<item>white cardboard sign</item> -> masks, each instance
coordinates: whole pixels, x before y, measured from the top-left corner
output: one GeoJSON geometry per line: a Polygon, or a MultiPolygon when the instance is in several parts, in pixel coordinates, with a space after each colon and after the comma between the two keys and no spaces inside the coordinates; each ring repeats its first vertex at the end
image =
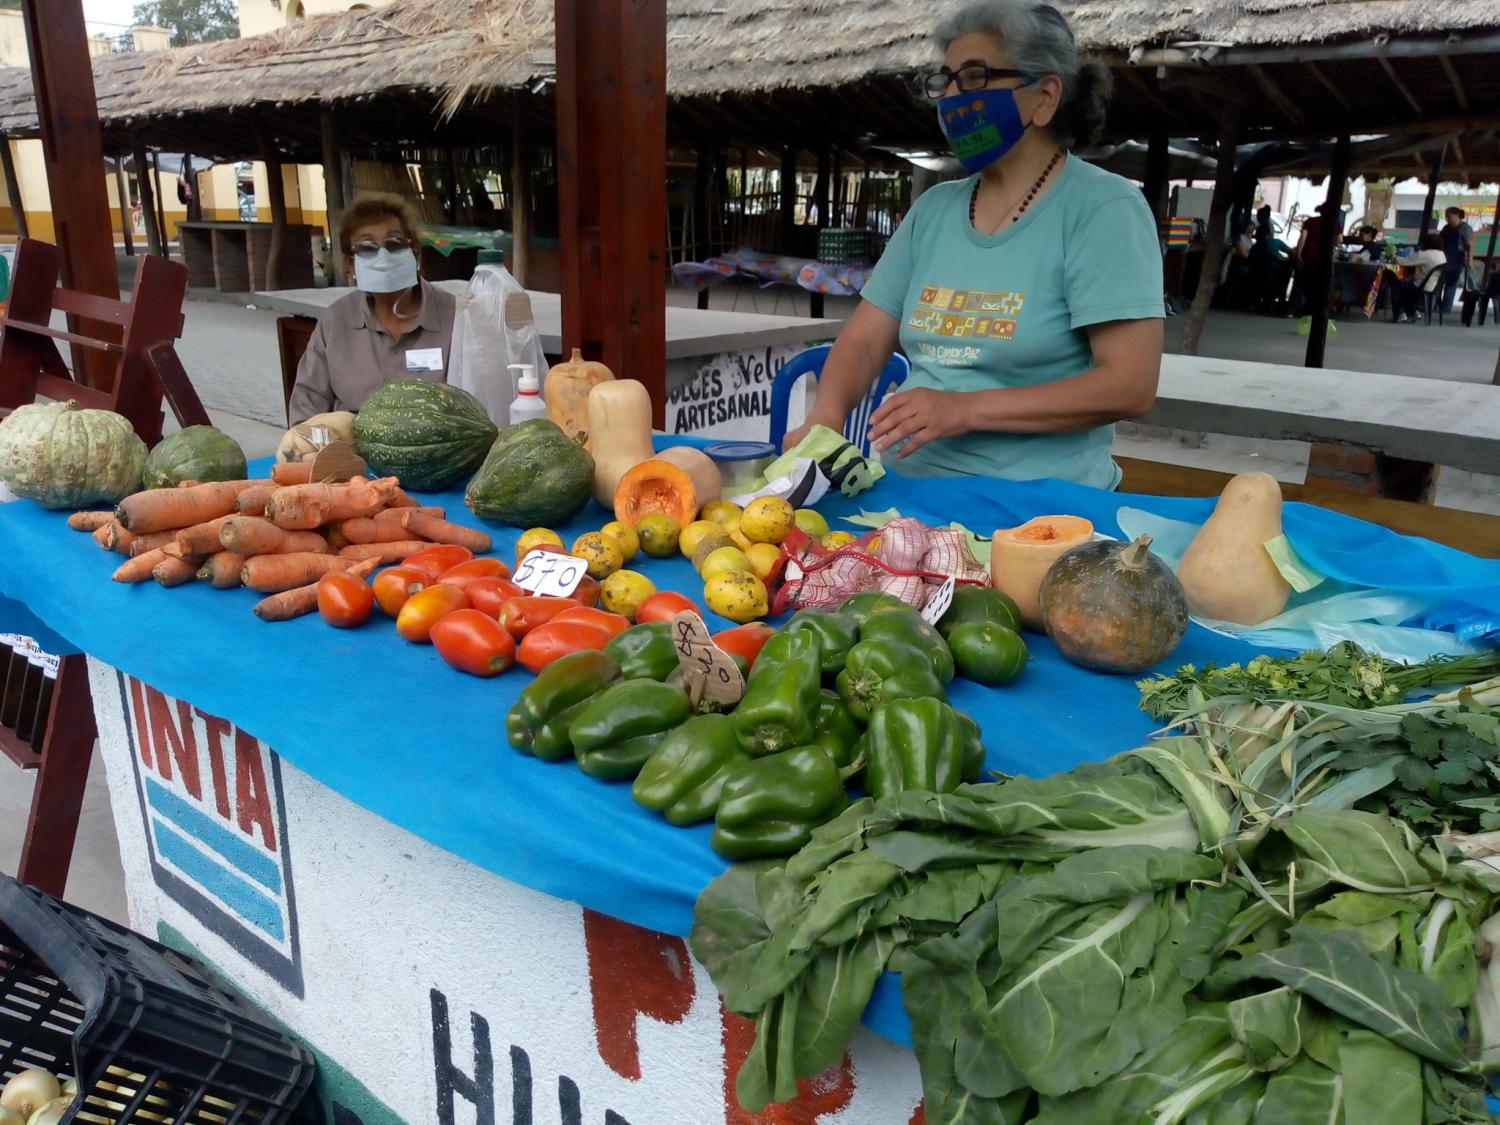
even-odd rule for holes
{"type": "Polygon", "coordinates": [[[543,596],[568,597],[575,591],[587,573],[587,564],[585,560],[553,551],[533,550],[525,554],[511,578],[517,585],[534,595],[543,596]]]}

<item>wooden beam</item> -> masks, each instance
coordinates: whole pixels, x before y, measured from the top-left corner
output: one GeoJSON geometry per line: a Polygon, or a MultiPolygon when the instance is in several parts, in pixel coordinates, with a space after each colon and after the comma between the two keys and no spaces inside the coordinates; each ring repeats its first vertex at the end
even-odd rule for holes
{"type": "Polygon", "coordinates": [[[158,224],[154,190],[143,136],[138,132],[134,138],[133,157],[138,188],[138,200],[141,207],[143,224],[146,233],[148,254],[162,256],[162,231],[158,224]]]}
{"type": "Polygon", "coordinates": [[[328,227],[327,231],[335,284],[342,287],[348,285],[347,263],[339,245],[339,235],[346,206],[337,125],[332,107],[323,105],[319,112],[321,150],[328,227]]]}
{"type": "Polygon", "coordinates": [[[282,263],[286,238],[287,214],[281,156],[268,130],[258,115],[252,115],[251,123],[266,170],[272,229],[267,257],[265,284],[268,291],[280,288],[282,263]]]}
{"type": "Polygon", "coordinates": [[[1442,172],[1447,147],[1446,144],[1437,150],[1432,159],[1428,176],[1427,189],[1419,236],[1424,236],[1432,230],[1433,215],[1438,187],[1442,172]]]}
{"type": "Polygon", "coordinates": [[[1419,117],[1424,114],[1424,110],[1420,103],[1410,89],[1397,73],[1391,60],[1387,55],[1385,45],[1378,36],[1375,54],[1376,60],[1386,74],[1391,83],[1403,97],[1419,117]]]}
{"type": "Polygon", "coordinates": [[[1123,75],[1127,82],[1145,101],[1159,112],[1180,125],[1187,125],[1183,116],[1161,96],[1135,67],[1117,68],[1116,73],[1123,75]]]}
{"type": "Polygon", "coordinates": [[[527,93],[519,90],[514,99],[511,118],[510,172],[511,190],[510,205],[512,245],[509,269],[518,282],[525,286],[529,277],[530,217],[529,162],[528,158],[526,118],[527,114],[527,93]]]}
{"type": "Polygon", "coordinates": [[[1305,69],[1341,107],[1346,113],[1355,113],[1355,107],[1347,95],[1337,83],[1333,82],[1316,62],[1308,61],[1302,63],[1305,69]]]}
{"type": "Polygon", "coordinates": [[[156,220],[160,234],[161,252],[163,257],[170,259],[170,234],[166,223],[164,205],[164,193],[162,186],[160,173],[159,154],[153,151],[150,156],[151,164],[151,178],[156,191],[156,220]]]}
{"type": "Polygon", "coordinates": [[[124,154],[116,156],[115,172],[118,212],[120,218],[125,254],[134,257],[133,227],[130,198],[127,181],[123,172],[124,154]]]}
{"type": "Polygon", "coordinates": [[[1158,224],[1167,217],[1170,182],[1170,167],[1169,136],[1165,123],[1159,123],[1153,129],[1148,139],[1144,187],[1145,198],[1158,224]]]}
{"type": "Polygon", "coordinates": [[[1462,80],[1452,59],[1448,54],[1443,53],[1439,55],[1439,61],[1445,73],[1448,78],[1456,99],[1461,109],[1467,112],[1471,109],[1470,101],[1462,80]]]}
{"type": "Polygon", "coordinates": [[[1290,98],[1286,96],[1261,66],[1252,66],[1248,68],[1252,78],[1262,91],[1281,111],[1290,121],[1299,126],[1305,125],[1307,120],[1304,114],[1290,98]]]}
{"type": "Polygon", "coordinates": [[[1461,171],[1461,182],[1467,184],[1470,178],[1467,167],[1467,162],[1461,147],[1460,138],[1455,136],[1452,143],[1456,162],[1461,171]]]}
{"type": "Polygon", "coordinates": [[[782,149],[779,176],[779,202],[780,206],[779,251],[785,254],[796,254],[796,227],[795,212],[797,197],[797,150],[789,145],[782,149]]]}
{"type": "Polygon", "coordinates": [[[1325,201],[1328,205],[1320,233],[1321,254],[1312,283],[1314,306],[1304,366],[1320,368],[1324,365],[1333,270],[1334,247],[1342,233],[1340,215],[1349,164],[1350,138],[1344,135],[1339,137],[1334,152],[1325,201]]]}
{"type": "Polygon", "coordinates": [[[29,227],[24,209],[24,202],[12,151],[10,138],[4,134],[0,134],[0,166],[2,166],[7,196],[16,220],[18,238],[29,238],[29,227]]]}
{"type": "Polygon", "coordinates": [[[1221,118],[1215,179],[1205,237],[1205,246],[1197,290],[1185,319],[1179,345],[1179,353],[1187,355],[1197,355],[1202,331],[1210,309],[1225,249],[1226,223],[1232,203],[1238,144],[1240,110],[1238,104],[1231,104],[1221,118]]]}

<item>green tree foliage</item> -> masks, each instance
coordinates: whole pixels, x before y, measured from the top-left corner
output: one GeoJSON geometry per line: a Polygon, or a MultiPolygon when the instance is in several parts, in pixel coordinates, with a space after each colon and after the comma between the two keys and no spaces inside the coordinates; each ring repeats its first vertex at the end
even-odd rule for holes
{"type": "Polygon", "coordinates": [[[146,0],[135,4],[132,17],[135,24],[155,26],[172,29],[172,44],[176,46],[237,37],[239,33],[238,12],[235,0],[146,0]]]}

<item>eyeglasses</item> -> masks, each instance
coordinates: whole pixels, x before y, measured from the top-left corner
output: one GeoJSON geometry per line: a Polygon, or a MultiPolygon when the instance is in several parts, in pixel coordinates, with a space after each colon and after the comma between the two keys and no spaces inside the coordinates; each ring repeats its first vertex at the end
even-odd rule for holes
{"type": "Polygon", "coordinates": [[[993,80],[999,78],[1019,78],[1028,79],[1022,86],[1036,79],[1029,79],[1026,73],[1020,70],[1003,68],[994,68],[978,62],[965,64],[955,70],[944,67],[922,78],[922,90],[928,98],[935,101],[945,96],[949,85],[956,82],[958,91],[962,93],[972,93],[983,89],[993,80]]]}
{"type": "Polygon", "coordinates": [[[412,241],[404,236],[392,235],[381,241],[365,240],[354,244],[351,248],[353,255],[360,257],[374,257],[382,248],[392,254],[397,254],[412,247],[412,241]]]}

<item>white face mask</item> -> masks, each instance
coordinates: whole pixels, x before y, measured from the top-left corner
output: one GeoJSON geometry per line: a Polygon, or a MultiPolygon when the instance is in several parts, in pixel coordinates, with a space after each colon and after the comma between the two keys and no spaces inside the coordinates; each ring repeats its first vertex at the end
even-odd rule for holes
{"type": "Polygon", "coordinates": [[[374,255],[367,257],[356,255],[354,259],[355,281],[358,288],[367,293],[395,293],[410,289],[418,284],[418,268],[414,252],[409,248],[393,254],[383,247],[374,255]]]}

